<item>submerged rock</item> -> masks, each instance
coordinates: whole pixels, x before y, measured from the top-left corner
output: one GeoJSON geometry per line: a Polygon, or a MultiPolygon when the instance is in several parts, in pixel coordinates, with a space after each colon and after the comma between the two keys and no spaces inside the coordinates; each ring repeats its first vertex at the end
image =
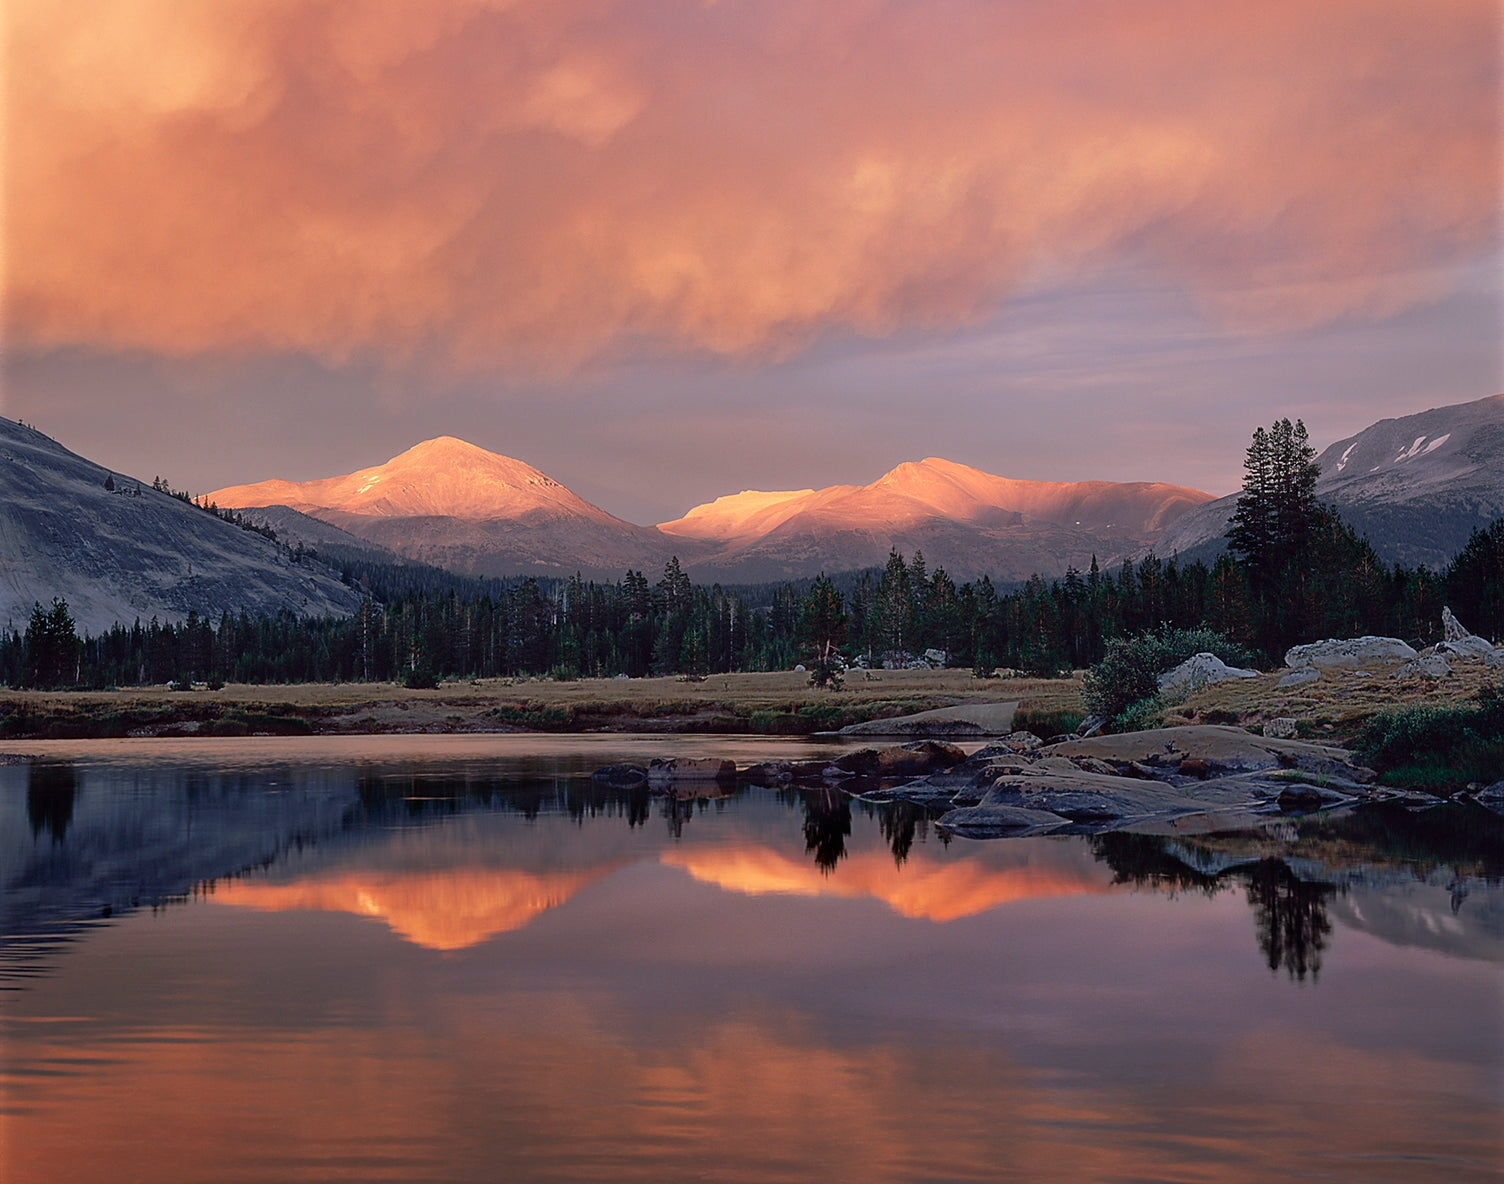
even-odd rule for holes
{"type": "Polygon", "coordinates": [[[776,760],[757,763],[742,771],[741,777],[755,785],[774,788],[790,783],[793,779],[792,763],[788,761],[776,760]]]}
{"type": "Polygon", "coordinates": [[[1068,825],[1068,819],[1048,811],[1013,807],[968,807],[950,811],[937,821],[937,826],[975,838],[1012,837],[1045,833],[1068,825]]]}
{"type": "Polygon", "coordinates": [[[904,745],[881,748],[864,748],[843,755],[834,762],[837,768],[852,775],[883,778],[890,777],[916,776],[949,768],[966,761],[966,754],[955,745],[935,740],[925,740],[904,745]]]}
{"type": "Polygon", "coordinates": [[[595,770],[590,776],[593,781],[615,788],[632,788],[644,784],[648,778],[648,770],[642,766],[631,764],[617,764],[595,770]]]}
{"type": "Polygon", "coordinates": [[[735,781],[736,767],[732,760],[713,758],[672,758],[668,759],[654,759],[647,768],[647,779],[651,784],[664,785],[680,782],[735,781]]]}

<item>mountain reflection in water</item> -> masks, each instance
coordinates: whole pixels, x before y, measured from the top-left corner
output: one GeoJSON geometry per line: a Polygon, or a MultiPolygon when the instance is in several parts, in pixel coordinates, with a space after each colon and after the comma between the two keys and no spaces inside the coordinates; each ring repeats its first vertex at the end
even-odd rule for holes
{"type": "Polygon", "coordinates": [[[1225,835],[1132,835],[947,842],[921,809],[871,806],[833,791],[742,789],[715,800],[681,800],[599,786],[586,776],[606,751],[567,739],[509,738],[484,754],[415,740],[414,752],[329,750],[310,740],[207,750],[102,745],[0,770],[1,1175],[6,1180],[392,1179],[1069,1180],[1132,1178],[1260,1179],[1303,1172],[1350,1180],[1490,1179],[1500,1170],[1504,821],[1476,807],[1376,808],[1225,835]]]}

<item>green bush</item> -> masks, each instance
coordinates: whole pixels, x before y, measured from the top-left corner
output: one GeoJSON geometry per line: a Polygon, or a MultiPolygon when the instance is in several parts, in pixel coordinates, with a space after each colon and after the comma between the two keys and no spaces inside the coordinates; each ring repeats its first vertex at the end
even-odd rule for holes
{"type": "Polygon", "coordinates": [[[1491,783],[1504,777],[1504,696],[1495,687],[1484,687],[1471,705],[1411,707],[1382,712],[1368,721],[1354,746],[1359,756],[1379,772],[1381,783],[1445,795],[1462,789],[1470,782],[1491,783]]]}
{"type": "Polygon", "coordinates": [[[1081,712],[1069,709],[1040,709],[1020,708],[1015,712],[1012,723],[1013,730],[1030,732],[1041,739],[1047,741],[1058,735],[1073,733],[1079,728],[1084,717],[1081,712]]]}
{"type": "Polygon", "coordinates": [[[1163,726],[1165,706],[1157,695],[1134,701],[1112,718],[1112,730],[1121,733],[1155,729],[1163,726]]]}
{"type": "Polygon", "coordinates": [[[437,689],[440,684],[440,678],[438,674],[426,666],[420,665],[409,670],[403,684],[409,689],[437,689]]]}
{"type": "Polygon", "coordinates": [[[1159,631],[1149,631],[1130,638],[1115,638],[1107,643],[1103,659],[1084,674],[1082,695],[1089,712],[1111,719],[1115,731],[1137,730],[1144,725],[1133,722],[1159,716],[1163,705],[1158,696],[1158,677],[1198,652],[1211,652],[1232,666],[1249,663],[1250,653],[1215,630],[1204,628],[1184,629],[1167,626],[1159,631]],[[1140,706],[1150,700],[1153,707],[1140,706]],[[1125,718],[1132,709],[1132,719],[1125,718]]]}

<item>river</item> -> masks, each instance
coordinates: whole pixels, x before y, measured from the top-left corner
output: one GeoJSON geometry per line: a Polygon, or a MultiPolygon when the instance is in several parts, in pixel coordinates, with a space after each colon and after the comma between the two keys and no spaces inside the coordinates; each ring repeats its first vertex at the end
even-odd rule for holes
{"type": "Polygon", "coordinates": [[[592,768],[657,755],[721,755],[738,762],[829,754],[837,745],[803,740],[601,735],[45,742],[0,775],[0,1175],[9,1184],[60,1181],[1035,1181],[1498,1180],[1504,1168],[1504,820],[1477,807],[1373,808],[1216,836],[1076,835],[981,842],[947,838],[914,807],[870,807],[835,792],[741,788],[720,798],[684,802],[592,784],[592,768]]]}

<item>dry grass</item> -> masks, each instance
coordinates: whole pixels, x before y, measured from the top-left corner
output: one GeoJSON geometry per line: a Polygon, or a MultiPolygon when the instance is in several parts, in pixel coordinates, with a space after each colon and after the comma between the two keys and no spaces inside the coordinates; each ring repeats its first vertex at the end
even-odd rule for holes
{"type": "Polygon", "coordinates": [[[66,721],[126,716],[159,722],[209,720],[233,715],[297,717],[314,721],[318,730],[391,731],[478,731],[520,727],[566,730],[606,727],[728,731],[809,730],[835,723],[968,703],[1015,702],[1041,710],[1080,709],[1080,683],[1077,679],[976,679],[969,670],[851,672],[841,691],[812,689],[805,673],[785,672],[714,675],[693,683],[680,678],[555,680],[541,679],[498,679],[450,681],[433,690],[411,690],[394,683],[300,684],[281,686],[231,684],[219,690],[172,691],[159,687],[100,692],[8,692],[0,695],[0,716],[24,712],[35,721],[66,721]]]}
{"type": "Polygon", "coordinates": [[[1257,725],[1276,717],[1295,718],[1304,731],[1346,742],[1355,736],[1365,720],[1382,710],[1412,705],[1452,705],[1471,700],[1485,684],[1498,685],[1500,672],[1485,668],[1481,660],[1452,660],[1453,677],[1437,680],[1415,677],[1393,678],[1399,663],[1375,667],[1367,677],[1353,671],[1327,670],[1317,682],[1281,690],[1276,684],[1287,671],[1272,672],[1253,679],[1236,680],[1203,688],[1166,713],[1167,724],[1191,722],[1257,725]]]}

